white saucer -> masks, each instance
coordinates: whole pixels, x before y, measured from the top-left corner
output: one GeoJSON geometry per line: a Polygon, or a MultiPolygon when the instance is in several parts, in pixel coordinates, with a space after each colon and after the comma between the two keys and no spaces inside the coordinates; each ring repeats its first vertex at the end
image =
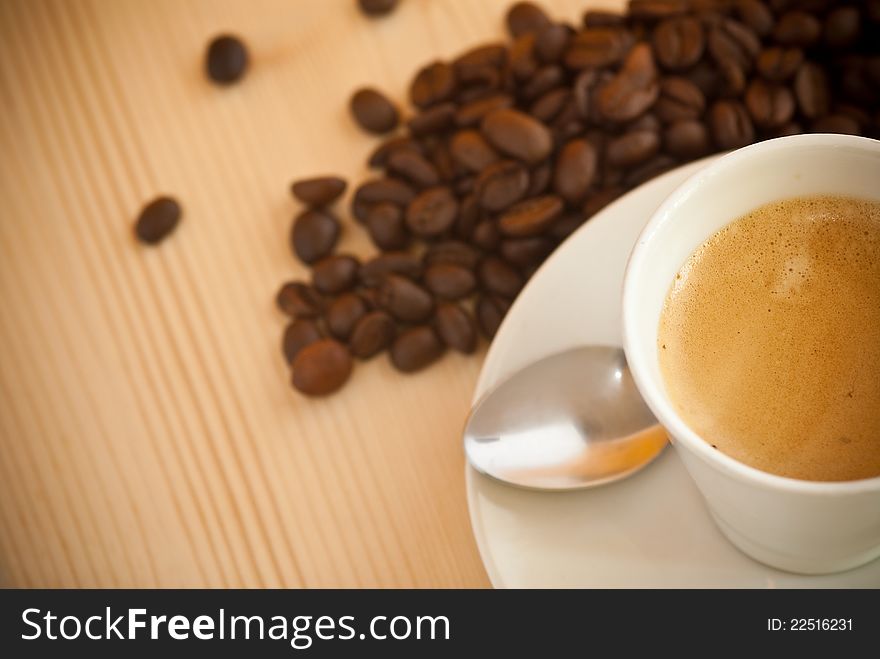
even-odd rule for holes
{"type": "MultiPolygon", "coordinates": [[[[880,561],[840,574],[810,577],[778,571],[753,561],[733,547],[718,531],[676,453],[669,447],[657,461],[629,479],[597,489],[566,493],[533,492],[507,486],[467,468],[466,481],[471,521],[483,562],[494,587],[541,587],[559,588],[638,587],[663,588],[694,587],[880,587],[880,561]]],[[[491,346],[474,393],[474,400],[507,375],[544,356],[582,344],[620,345],[620,293],[626,260],[640,230],[661,201],[707,160],[686,165],[643,185],[602,211],[564,243],[534,276],[513,305],[491,346]]]]}

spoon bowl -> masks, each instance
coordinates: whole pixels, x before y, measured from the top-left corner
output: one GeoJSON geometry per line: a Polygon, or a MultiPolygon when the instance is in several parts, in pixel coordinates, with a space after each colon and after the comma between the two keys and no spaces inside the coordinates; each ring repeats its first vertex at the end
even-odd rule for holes
{"type": "Polygon", "coordinates": [[[569,490],[598,486],[630,476],[654,460],[668,444],[666,434],[642,399],[631,377],[622,349],[603,346],[585,346],[546,357],[513,374],[483,396],[472,409],[464,428],[464,449],[470,464],[478,471],[509,484],[532,489],[569,490]]]}

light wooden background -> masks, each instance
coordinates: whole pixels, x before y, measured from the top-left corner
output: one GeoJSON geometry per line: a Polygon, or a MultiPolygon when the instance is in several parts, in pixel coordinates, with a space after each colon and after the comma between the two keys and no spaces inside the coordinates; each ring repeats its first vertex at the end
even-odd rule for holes
{"type": "MultiPolygon", "coordinates": [[[[399,100],[416,65],[498,35],[507,0],[404,0],[396,14],[375,22],[362,17],[351,0],[0,0],[0,585],[31,587],[264,587],[385,586],[486,587],[467,516],[459,434],[482,358],[449,355],[427,373],[400,377],[383,357],[358,367],[347,389],[326,401],[305,400],[291,391],[279,347],[284,321],[272,304],[279,283],[304,272],[288,252],[287,233],[295,208],[287,187],[293,177],[333,171],[355,180],[365,175],[364,159],[376,142],[353,127],[345,106],[355,85],[375,80],[399,100]],[[241,34],[251,49],[252,69],[242,84],[222,90],[205,81],[201,59],[208,39],[223,30],[241,34]],[[157,249],[143,248],[132,240],[132,221],[143,203],[162,191],[180,197],[186,215],[176,234],[157,249]]],[[[554,15],[578,21],[584,0],[548,2],[554,15]]],[[[362,233],[349,225],[340,247],[365,255],[370,250],[362,233]]]]}

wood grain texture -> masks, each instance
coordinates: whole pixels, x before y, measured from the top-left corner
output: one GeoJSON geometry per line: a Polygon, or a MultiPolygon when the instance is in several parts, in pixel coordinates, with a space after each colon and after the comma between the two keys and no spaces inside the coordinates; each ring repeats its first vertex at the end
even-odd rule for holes
{"type": "MultiPolygon", "coordinates": [[[[0,5],[0,566],[0,585],[22,587],[276,587],[383,586],[482,587],[488,584],[473,541],[466,508],[459,434],[481,359],[449,355],[426,373],[401,377],[383,357],[358,366],[348,387],[332,398],[313,402],[293,393],[279,352],[283,320],[272,304],[280,282],[306,273],[290,254],[286,236],[295,207],[287,188],[294,177],[329,171],[357,181],[375,141],[359,132],[347,116],[346,101],[354,86],[374,81],[400,100],[415,66],[500,34],[506,0],[406,0],[391,17],[372,22],[356,11],[353,0],[52,0],[2,1],[0,5]],[[217,89],[201,73],[207,39],[226,30],[242,35],[251,49],[252,67],[242,85],[217,89]],[[133,241],[132,222],[142,204],[162,192],[178,196],[185,209],[179,230],[159,248],[144,248],[133,241]]],[[[370,251],[363,232],[348,223],[340,249],[364,255],[370,251]]],[[[579,21],[583,0],[549,2],[555,15],[579,21]]]]}

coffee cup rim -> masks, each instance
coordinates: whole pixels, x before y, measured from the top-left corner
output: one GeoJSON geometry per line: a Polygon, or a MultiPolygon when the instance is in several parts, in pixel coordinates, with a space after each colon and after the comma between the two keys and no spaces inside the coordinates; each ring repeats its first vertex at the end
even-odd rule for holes
{"type": "Polygon", "coordinates": [[[747,146],[721,156],[692,175],[672,192],[654,212],[640,233],[631,252],[625,269],[622,297],[623,346],[630,371],[645,401],[660,423],[675,440],[685,444],[690,451],[705,461],[738,478],[783,491],[833,496],[880,490],[880,476],[848,481],[812,481],[782,476],[763,471],[739,461],[714,448],[687,425],[674,408],[663,389],[662,383],[655,381],[646,365],[647,356],[637,347],[639,332],[634,320],[634,305],[639,303],[639,281],[646,255],[661,226],[670,221],[677,207],[708,179],[720,176],[733,165],[769,152],[799,147],[846,148],[870,149],[880,152],[880,141],[858,136],[831,134],[812,134],[781,137],[747,146]]]}

